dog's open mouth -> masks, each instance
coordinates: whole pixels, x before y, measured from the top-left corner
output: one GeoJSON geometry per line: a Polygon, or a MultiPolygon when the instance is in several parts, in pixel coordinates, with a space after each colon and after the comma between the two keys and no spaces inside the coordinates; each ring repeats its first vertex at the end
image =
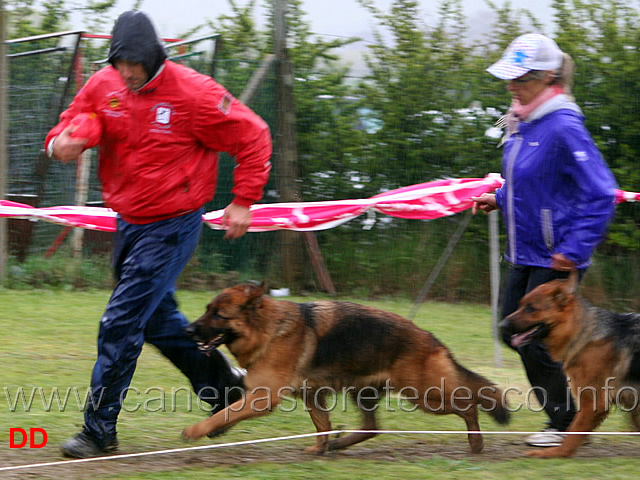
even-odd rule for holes
{"type": "Polygon", "coordinates": [[[226,337],[225,333],[222,333],[217,336],[207,341],[201,340],[197,341],[198,349],[203,352],[209,352],[216,348],[220,345],[226,343],[225,337],[226,337]]]}
{"type": "Polygon", "coordinates": [[[204,336],[193,335],[192,337],[196,342],[199,349],[204,352],[209,352],[223,344],[227,344],[233,341],[237,336],[234,331],[225,329],[217,329],[214,331],[209,331],[210,335],[206,335],[207,339],[203,338],[204,336]]]}
{"type": "Polygon", "coordinates": [[[511,335],[510,339],[512,347],[519,347],[527,344],[531,342],[532,340],[542,338],[548,333],[548,326],[544,323],[539,323],[534,325],[525,331],[511,335]]]}

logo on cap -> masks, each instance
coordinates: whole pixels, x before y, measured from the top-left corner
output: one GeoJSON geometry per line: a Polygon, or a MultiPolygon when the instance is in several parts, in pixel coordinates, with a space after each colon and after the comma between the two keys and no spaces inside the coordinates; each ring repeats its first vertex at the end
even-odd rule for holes
{"type": "Polygon", "coordinates": [[[525,51],[519,50],[515,52],[514,52],[512,61],[517,65],[524,66],[526,59],[530,58],[531,57],[524,52],[525,51]]]}

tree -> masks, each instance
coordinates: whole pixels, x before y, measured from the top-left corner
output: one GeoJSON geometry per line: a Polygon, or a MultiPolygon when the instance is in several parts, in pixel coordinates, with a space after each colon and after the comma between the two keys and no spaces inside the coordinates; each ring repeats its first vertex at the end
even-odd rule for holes
{"type": "MultiPolygon", "coordinates": [[[[339,65],[333,50],[355,42],[357,38],[323,39],[312,32],[300,0],[290,0],[287,11],[289,55],[294,68],[294,89],[297,123],[296,127],[302,196],[307,199],[338,198],[345,195],[346,177],[356,140],[360,133],[354,128],[357,123],[357,104],[346,81],[348,67],[339,65]],[[317,172],[336,172],[335,181],[317,182],[317,172]]],[[[273,52],[273,10],[268,10],[268,19],[263,30],[259,30],[254,20],[255,1],[250,2],[243,7],[230,0],[233,14],[220,16],[208,25],[222,36],[224,47],[221,51],[220,62],[223,66],[221,77],[224,84],[236,94],[240,92],[259,63],[266,55],[273,52]]]]}
{"type": "Polygon", "coordinates": [[[370,0],[361,0],[361,4],[368,9],[391,39],[390,45],[381,29],[376,32],[376,44],[370,47],[367,63],[371,73],[362,82],[360,92],[383,126],[374,136],[376,148],[368,152],[368,170],[379,182],[379,187],[390,188],[426,181],[445,176],[457,176],[485,172],[489,165],[494,165],[495,152],[483,134],[495,119],[482,109],[480,93],[477,61],[465,38],[466,29],[460,0],[446,0],[441,2],[434,29],[421,25],[417,2],[413,0],[394,0],[388,14],[378,11],[370,0]]]}
{"type": "MultiPolygon", "coordinates": [[[[575,62],[576,72],[573,91],[577,101],[585,113],[587,126],[602,153],[615,175],[623,190],[640,191],[640,170],[637,166],[637,160],[640,153],[640,119],[638,115],[640,103],[637,93],[640,86],[640,17],[629,1],[617,0],[554,0],[553,5],[558,27],[556,39],[560,47],[572,56],[575,62]]],[[[637,208],[617,208],[616,222],[611,226],[609,247],[619,247],[636,250],[640,248],[640,214],[637,208]]]]}

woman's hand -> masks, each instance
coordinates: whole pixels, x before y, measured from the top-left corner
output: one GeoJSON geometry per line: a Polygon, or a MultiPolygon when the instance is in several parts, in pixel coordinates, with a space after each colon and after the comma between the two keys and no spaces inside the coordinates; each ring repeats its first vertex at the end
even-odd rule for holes
{"type": "Polygon", "coordinates": [[[552,260],[551,269],[559,271],[571,271],[576,268],[576,264],[570,260],[565,257],[562,253],[554,253],[552,256],[552,260]]]}
{"type": "Polygon", "coordinates": [[[474,202],[472,209],[472,213],[475,215],[479,209],[487,213],[497,209],[498,209],[495,194],[491,194],[485,193],[478,197],[470,197],[474,202]]]}

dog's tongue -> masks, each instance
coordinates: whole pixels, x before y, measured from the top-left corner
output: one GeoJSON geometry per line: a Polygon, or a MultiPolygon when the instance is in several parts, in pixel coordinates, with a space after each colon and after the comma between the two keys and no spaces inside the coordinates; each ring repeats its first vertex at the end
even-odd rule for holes
{"type": "Polygon", "coordinates": [[[526,333],[516,334],[512,335],[510,339],[512,347],[518,347],[522,345],[527,339],[529,336],[531,332],[524,332],[526,333]]]}

